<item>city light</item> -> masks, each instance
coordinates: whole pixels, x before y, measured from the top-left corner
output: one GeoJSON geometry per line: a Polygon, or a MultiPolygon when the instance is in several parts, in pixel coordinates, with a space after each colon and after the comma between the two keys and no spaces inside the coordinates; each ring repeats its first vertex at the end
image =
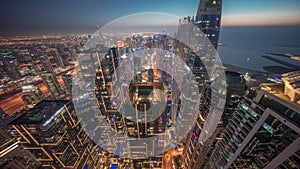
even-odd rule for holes
{"type": "Polygon", "coordinates": [[[80,169],[262,169],[292,169],[300,168],[300,38],[299,1],[291,0],[253,0],[249,1],[221,0],[176,1],[168,0],[141,1],[137,0],[123,1],[66,2],[46,1],[41,2],[35,1],[1,2],[0,49],[0,169],[63,169],[67,168],[80,169]]]}

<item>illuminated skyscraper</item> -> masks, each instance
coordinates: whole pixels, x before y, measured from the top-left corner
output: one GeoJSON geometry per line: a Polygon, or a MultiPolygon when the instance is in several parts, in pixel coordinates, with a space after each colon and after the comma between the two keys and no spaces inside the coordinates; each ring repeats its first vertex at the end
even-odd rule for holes
{"type": "Polygon", "coordinates": [[[200,1],[195,21],[195,25],[200,28],[200,29],[207,37],[211,42],[215,48],[216,49],[217,49],[219,37],[220,28],[221,20],[222,4],[222,0],[200,0],[200,1]]]}
{"type": "Polygon", "coordinates": [[[200,105],[200,113],[197,119],[197,122],[189,133],[186,141],[182,159],[184,168],[202,168],[206,164],[207,158],[209,158],[211,151],[213,151],[215,146],[222,136],[225,128],[231,118],[233,113],[237,106],[240,100],[245,93],[247,88],[246,82],[243,76],[239,73],[230,71],[225,71],[226,78],[226,82],[217,84],[226,84],[227,92],[226,103],[224,111],[216,129],[213,134],[209,137],[207,141],[203,142],[198,142],[200,134],[207,118],[209,115],[212,106],[211,103],[211,89],[209,85],[202,94],[200,105]]]}
{"type": "Polygon", "coordinates": [[[8,123],[13,119],[3,111],[0,108],[0,168],[3,169],[22,169],[27,168],[38,169],[41,165],[41,163],[37,161],[37,160],[28,150],[24,150],[24,148],[18,144],[20,142],[17,138],[13,138],[9,133],[9,128],[8,123]]]}
{"type": "MultiPolygon", "coordinates": [[[[193,31],[193,26],[189,26],[192,24],[199,28],[203,33],[211,42],[214,48],[217,49],[219,40],[220,27],[221,23],[222,0],[200,0],[197,12],[196,17],[187,16],[179,20],[178,32],[184,32],[184,36],[192,39],[194,35],[193,34],[187,35],[193,31]]],[[[202,56],[195,57],[195,53],[186,46],[179,45],[180,53],[181,57],[187,58],[187,64],[193,69],[193,73],[198,77],[196,77],[199,84],[200,90],[202,91],[210,81],[208,75],[206,68],[201,61],[206,59],[202,56]]],[[[204,46],[205,49],[212,49],[208,46],[204,46]]],[[[210,51],[211,53],[215,53],[217,51],[210,51]]],[[[209,43],[204,45],[210,45],[209,43]]]]}
{"type": "Polygon", "coordinates": [[[56,101],[48,101],[44,100],[31,109],[12,121],[10,124],[12,128],[11,131],[12,135],[19,138],[19,143],[23,146],[25,150],[29,150],[37,159],[37,161],[41,162],[43,167],[56,168],[58,169],[63,168],[104,168],[105,157],[101,156],[102,150],[95,146],[81,126],[77,118],[72,102],[64,100],[56,101]]]}
{"type": "Polygon", "coordinates": [[[234,113],[233,117],[226,128],[222,139],[218,144],[212,154],[207,165],[203,168],[232,168],[236,169],[245,168],[275,168],[279,169],[290,168],[299,168],[300,164],[300,152],[299,148],[300,142],[300,94],[299,90],[300,82],[300,71],[284,74],[282,79],[285,84],[261,84],[259,89],[251,89],[239,105],[239,110],[234,113]]]}

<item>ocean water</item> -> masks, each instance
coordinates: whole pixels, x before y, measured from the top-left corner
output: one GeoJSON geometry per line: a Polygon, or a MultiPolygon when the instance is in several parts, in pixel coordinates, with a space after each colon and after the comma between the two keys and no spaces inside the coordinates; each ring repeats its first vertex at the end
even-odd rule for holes
{"type": "Polygon", "coordinates": [[[218,48],[219,55],[223,63],[260,71],[265,71],[262,67],[269,66],[277,66],[288,67],[281,64],[262,57],[262,55],[267,55],[272,57],[294,65],[300,65],[300,61],[290,59],[285,57],[273,55],[268,53],[273,53],[284,54],[288,53],[300,56],[300,25],[298,26],[267,26],[235,27],[222,27],[220,34],[220,42],[225,45],[218,48]]]}

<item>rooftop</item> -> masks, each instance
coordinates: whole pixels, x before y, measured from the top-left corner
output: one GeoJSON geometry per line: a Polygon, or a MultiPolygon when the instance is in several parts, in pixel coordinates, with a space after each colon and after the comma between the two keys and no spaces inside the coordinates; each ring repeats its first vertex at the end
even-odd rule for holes
{"type": "Polygon", "coordinates": [[[282,75],[282,81],[283,81],[285,85],[284,94],[285,94],[291,98],[289,99],[293,102],[298,102],[296,103],[300,104],[300,71],[295,71],[293,72],[287,73],[282,75]]]}
{"type": "Polygon", "coordinates": [[[262,90],[265,93],[269,96],[274,97],[272,98],[276,100],[280,103],[287,106],[288,107],[298,112],[300,111],[300,104],[296,102],[293,102],[291,101],[289,96],[285,94],[284,89],[285,91],[285,86],[282,82],[282,84],[274,83],[262,83],[260,86],[262,90]]]}
{"type": "Polygon", "coordinates": [[[42,125],[44,126],[54,118],[64,107],[64,105],[68,103],[70,101],[66,100],[44,100],[40,102],[36,105],[36,106],[30,109],[9,123],[11,125],[30,124],[42,125]]]}
{"type": "Polygon", "coordinates": [[[295,71],[293,72],[288,73],[281,75],[283,76],[282,79],[284,82],[288,83],[295,89],[296,89],[300,88],[300,71],[295,71]]]}

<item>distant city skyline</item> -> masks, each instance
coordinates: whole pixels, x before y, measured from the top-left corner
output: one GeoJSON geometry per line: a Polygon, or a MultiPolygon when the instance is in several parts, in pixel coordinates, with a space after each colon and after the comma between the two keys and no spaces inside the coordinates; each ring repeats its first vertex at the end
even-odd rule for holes
{"type": "MultiPolygon", "coordinates": [[[[11,1],[1,1],[0,20],[1,18],[0,32],[0,36],[11,35],[25,35],[59,33],[72,33],[91,32],[111,21],[125,15],[144,12],[160,12],[167,13],[181,17],[188,16],[195,16],[197,11],[199,0],[190,0],[186,1],[174,0],[170,0],[158,1],[160,0],[144,1],[132,0],[128,1],[114,0],[116,1],[100,0],[94,0],[86,2],[72,1],[60,1],[56,0],[46,1],[40,1],[34,0],[29,2],[27,1],[13,0],[11,1]]],[[[222,26],[233,26],[276,25],[300,25],[299,11],[300,1],[296,0],[278,0],[274,1],[270,0],[241,0],[237,1],[233,0],[227,0],[223,2],[223,9],[222,26]]]]}

